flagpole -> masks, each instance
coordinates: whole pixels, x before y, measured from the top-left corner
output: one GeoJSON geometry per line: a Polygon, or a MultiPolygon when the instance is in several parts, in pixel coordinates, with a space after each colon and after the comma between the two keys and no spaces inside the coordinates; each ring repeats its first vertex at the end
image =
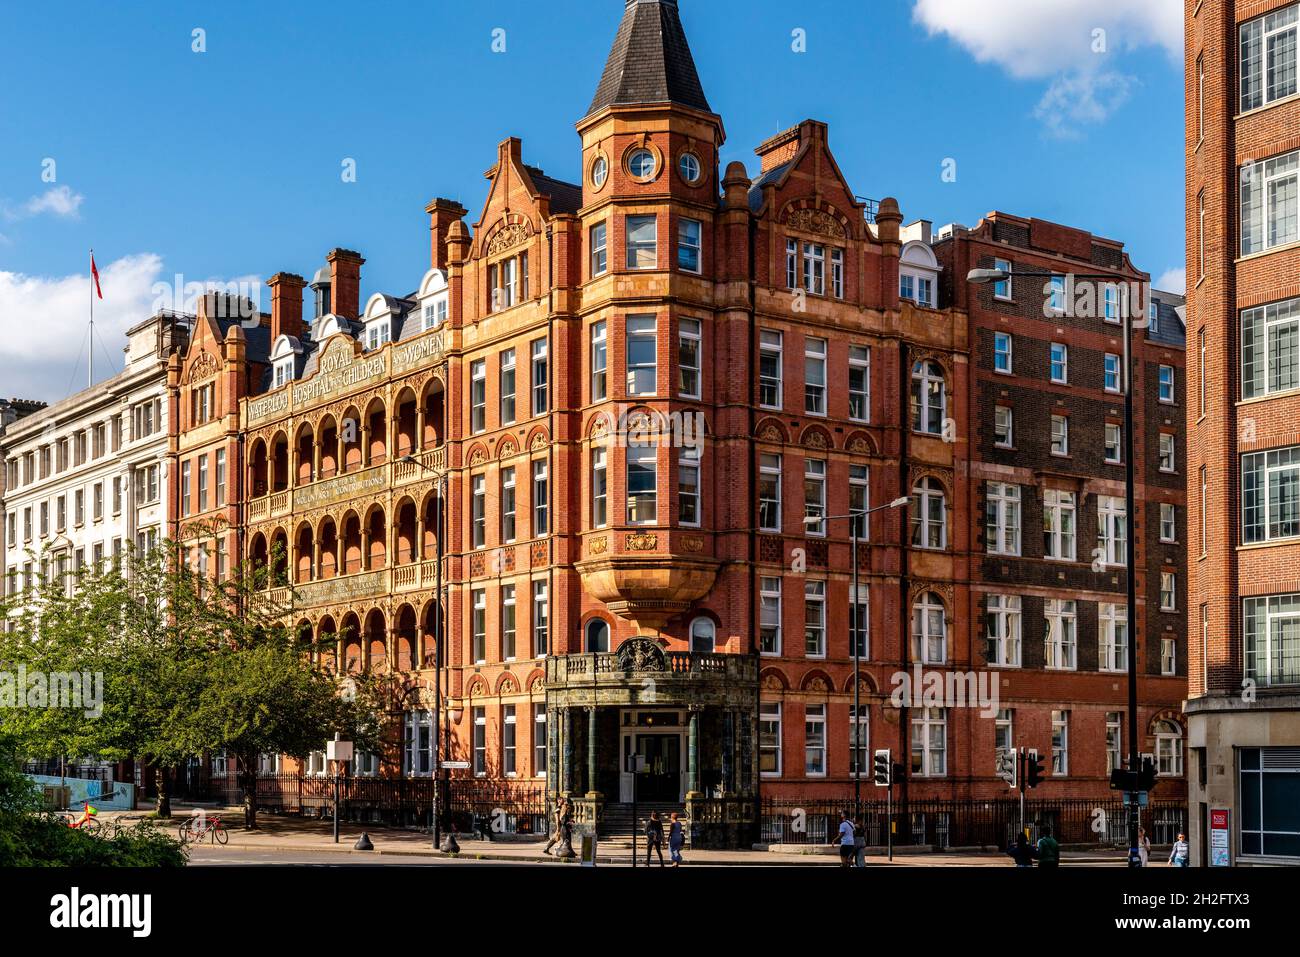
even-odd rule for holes
{"type": "Polygon", "coordinates": [[[90,253],[91,264],[90,303],[89,335],[88,350],[88,388],[93,387],[94,383],[93,370],[94,331],[93,308],[95,297],[95,286],[93,248],[91,248],[90,253]]]}

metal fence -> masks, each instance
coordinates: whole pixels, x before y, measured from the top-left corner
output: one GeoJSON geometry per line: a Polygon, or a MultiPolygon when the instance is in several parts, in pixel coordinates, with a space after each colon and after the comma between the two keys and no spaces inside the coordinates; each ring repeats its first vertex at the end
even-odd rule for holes
{"type": "MultiPolygon", "coordinates": [[[[455,779],[443,782],[441,806],[444,826],[466,833],[488,829],[497,834],[545,834],[547,830],[547,795],[544,787],[468,779],[455,779]]],[[[339,813],[342,820],[431,829],[435,787],[431,778],[389,778],[352,776],[339,778],[339,813]]],[[[334,784],[333,777],[277,774],[257,776],[256,791],[259,810],[275,813],[325,818],[333,814],[334,784]]],[[[205,797],[231,806],[243,803],[243,793],[238,782],[233,777],[208,781],[205,797]]]]}
{"type": "Polygon", "coordinates": [[[79,766],[74,763],[61,764],[60,760],[29,761],[24,763],[23,772],[29,774],[81,780],[98,780],[105,783],[113,779],[113,767],[98,764],[79,766]]]}
{"type": "MultiPolygon", "coordinates": [[[[893,808],[894,844],[942,849],[960,847],[1007,847],[1020,827],[1020,801],[1003,799],[983,801],[911,801],[905,808],[896,803],[893,808]]],[[[1025,823],[1035,841],[1047,825],[1062,845],[1116,847],[1128,846],[1127,813],[1120,800],[1030,800],[1025,803],[1025,823]]],[[[779,798],[763,799],[760,815],[760,839],[763,843],[830,844],[836,837],[841,809],[853,816],[853,797],[849,795],[837,801],[803,801],[779,798]]],[[[1140,822],[1154,845],[1170,845],[1187,825],[1187,807],[1172,802],[1141,808],[1140,822]]],[[[885,801],[863,802],[859,823],[870,847],[885,845],[889,816],[885,801]]]]}

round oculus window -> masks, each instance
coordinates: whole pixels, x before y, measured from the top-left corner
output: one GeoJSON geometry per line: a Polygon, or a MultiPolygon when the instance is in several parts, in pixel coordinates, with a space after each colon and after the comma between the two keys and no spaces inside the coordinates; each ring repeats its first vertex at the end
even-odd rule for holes
{"type": "Polygon", "coordinates": [[[656,169],[656,158],[654,153],[647,149],[638,149],[629,157],[628,167],[633,177],[643,180],[648,180],[654,176],[656,169]]]}
{"type": "Polygon", "coordinates": [[[605,156],[597,156],[592,165],[591,172],[591,180],[594,187],[598,190],[602,188],[606,181],[608,176],[608,163],[605,156]]]}
{"type": "Polygon", "coordinates": [[[699,180],[701,172],[700,163],[698,158],[695,154],[687,152],[682,154],[679,159],[679,171],[684,180],[693,184],[699,180]]]}

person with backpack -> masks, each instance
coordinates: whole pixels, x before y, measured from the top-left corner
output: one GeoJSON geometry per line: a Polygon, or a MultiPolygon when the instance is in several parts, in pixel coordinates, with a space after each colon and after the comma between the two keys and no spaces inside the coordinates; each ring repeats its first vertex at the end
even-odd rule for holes
{"type": "Polygon", "coordinates": [[[1058,842],[1052,835],[1052,829],[1049,825],[1043,828],[1043,835],[1037,843],[1037,855],[1040,868],[1058,868],[1060,861],[1060,850],[1058,842]]]}
{"type": "Polygon", "coordinates": [[[652,811],[646,825],[645,837],[647,842],[646,853],[646,865],[650,867],[652,851],[657,853],[660,866],[664,866],[662,850],[664,836],[663,827],[657,811],[652,811]]]}
{"type": "Polygon", "coordinates": [[[840,820],[836,839],[831,843],[839,846],[840,866],[846,868],[853,867],[856,850],[857,827],[844,810],[839,813],[840,820]]]}
{"type": "Polygon", "coordinates": [[[1172,848],[1168,863],[1175,867],[1188,867],[1190,864],[1190,848],[1184,833],[1180,832],[1172,848]]]}

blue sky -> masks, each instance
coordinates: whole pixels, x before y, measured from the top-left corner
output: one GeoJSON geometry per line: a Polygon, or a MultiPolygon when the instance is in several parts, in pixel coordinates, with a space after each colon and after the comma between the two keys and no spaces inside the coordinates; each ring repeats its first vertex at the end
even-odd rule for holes
{"type": "MultiPolygon", "coordinates": [[[[460,199],[476,217],[499,140],[522,137],[526,161],[564,179],[578,178],[577,122],[590,101],[622,11],[622,0],[259,4],[235,2],[66,3],[9,5],[0,61],[0,392],[55,400],[67,394],[85,324],[87,249],[94,246],[106,293],[97,310],[99,365],[120,364],[121,330],[147,316],[165,282],[264,278],[281,269],[310,274],[334,245],[364,254],[363,293],[412,291],[428,264],[426,201],[437,195],[460,199]],[[356,182],[342,182],[342,163],[356,162],[356,182]],[[206,52],[193,52],[195,29],[203,29],[206,52]],[[497,28],[504,30],[505,52],[492,51],[497,28]]],[[[862,196],[897,196],[905,217],[971,223],[993,208],[1072,224],[1125,242],[1137,265],[1159,278],[1184,259],[1181,0],[807,0],[681,0],[681,13],[706,93],[727,127],[723,161],[742,160],[753,173],[757,143],[808,116],[829,122],[832,149],[851,184],[862,196]],[[956,181],[941,177],[947,159],[955,160],[956,181]]]]}

